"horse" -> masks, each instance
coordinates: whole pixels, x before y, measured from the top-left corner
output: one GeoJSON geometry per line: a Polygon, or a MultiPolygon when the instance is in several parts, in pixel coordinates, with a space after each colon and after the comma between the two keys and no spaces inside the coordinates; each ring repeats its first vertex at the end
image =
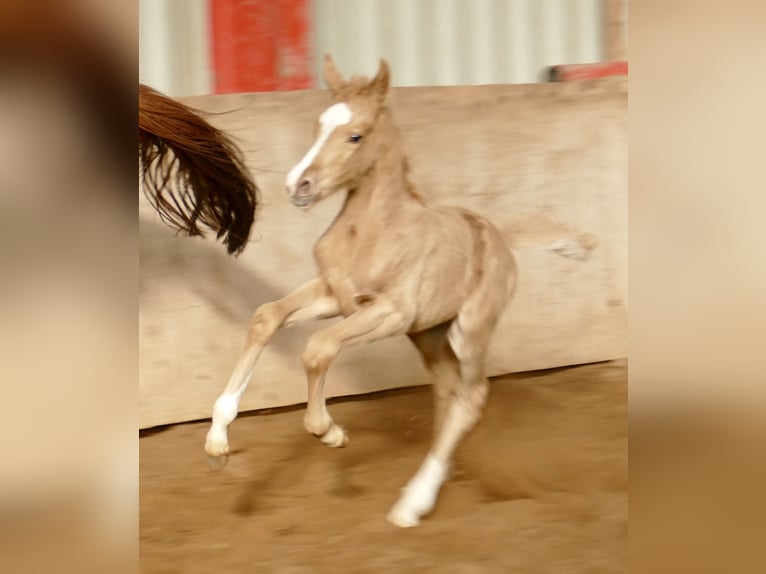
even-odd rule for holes
{"type": "Polygon", "coordinates": [[[258,188],[245,165],[238,147],[224,132],[214,127],[188,106],[172,99],[139,82],[139,153],[142,188],[146,197],[165,223],[188,236],[204,236],[202,226],[215,231],[218,240],[222,238],[229,254],[237,256],[245,249],[253,223],[258,200],[258,188]]]}
{"type": "Polygon", "coordinates": [[[342,348],[406,334],[419,351],[432,377],[435,399],[435,436],[427,456],[386,517],[398,527],[414,527],[433,509],[441,486],[447,478],[454,450],[480,418],[489,388],[484,366],[488,347],[500,315],[514,296],[518,273],[515,257],[492,222],[464,208],[429,205],[411,182],[402,139],[386,101],[390,75],[389,65],[383,58],[373,79],[356,75],[345,81],[329,54],[324,57],[324,77],[333,102],[317,119],[314,145],[286,176],[286,195],[295,206],[305,210],[334,193],[345,192],[345,200],[336,218],[314,246],[314,258],[320,274],[285,297],[259,306],[250,320],[245,347],[225,388],[214,403],[211,423],[204,446],[212,467],[223,468],[229,457],[228,428],[236,417],[239,403],[261,352],[279,328],[303,322],[340,316],[344,319],[312,334],[302,356],[308,387],[307,407],[303,422],[305,429],[329,447],[344,447],[348,435],[328,414],[323,389],[328,368],[342,348]]]}

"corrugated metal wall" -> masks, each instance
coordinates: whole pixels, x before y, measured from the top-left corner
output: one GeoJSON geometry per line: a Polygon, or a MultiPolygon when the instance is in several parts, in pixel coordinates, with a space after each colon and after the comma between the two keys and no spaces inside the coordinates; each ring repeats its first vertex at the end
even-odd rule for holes
{"type": "Polygon", "coordinates": [[[506,83],[532,83],[546,80],[546,68],[551,65],[598,62],[604,60],[604,0],[314,0],[315,78],[321,78],[321,55],[326,52],[332,53],[342,71],[370,74],[376,70],[379,56],[387,58],[392,65],[394,86],[506,83]]]}
{"type": "MultiPolygon", "coordinates": [[[[312,33],[314,85],[321,88],[321,59],[325,52],[331,52],[344,73],[374,74],[380,57],[387,57],[393,68],[393,83],[398,86],[503,83],[525,83],[546,81],[546,68],[551,65],[598,62],[605,59],[604,0],[312,0],[312,33]]],[[[140,80],[175,96],[213,93],[209,0],[140,0],[140,80]]]]}
{"type": "Polygon", "coordinates": [[[213,72],[211,62],[208,0],[139,0],[139,80],[172,96],[182,96],[203,95],[212,93],[213,72]]]}

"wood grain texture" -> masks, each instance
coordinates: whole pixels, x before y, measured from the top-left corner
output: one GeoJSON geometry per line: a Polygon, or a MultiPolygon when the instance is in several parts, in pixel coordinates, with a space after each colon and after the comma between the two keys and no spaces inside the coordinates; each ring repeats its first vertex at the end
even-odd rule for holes
{"type": "MultiPolygon", "coordinates": [[[[431,202],[462,205],[488,217],[500,228],[519,261],[520,281],[516,297],[503,315],[490,351],[489,370],[492,375],[627,357],[627,80],[621,77],[576,83],[393,89],[390,102],[404,137],[415,184],[431,202]]],[[[232,260],[214,239],[177,237],[161,223],[146,203],[141,200],[140,271],[140,428],[208,417],[243,347],[246,324],[257,305],[283,295],[315,275],[311,247],[338,211],[342,197],[335,197],[305,213],[288,203],[284,190],[284,175],[311,145],[313,121],[331,103],[325,90],[185,98],[184,103],[215,114],[208,118],[238,140],[263,192],[252,241],[240,258],[232,260]]],[[[343,351],[329,372],[327,395],[339,396],[430,382],[410,341],[403,337],[343,351]]],[[[282,330],[262,354],[241,404],[242,411],[303,403],[307,395],[300,356],[308,337],[321,323],[282,330]]]]}

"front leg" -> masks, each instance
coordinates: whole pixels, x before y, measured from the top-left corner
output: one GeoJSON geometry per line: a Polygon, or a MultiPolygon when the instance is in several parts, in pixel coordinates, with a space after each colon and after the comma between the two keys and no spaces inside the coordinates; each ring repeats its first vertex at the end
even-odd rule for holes
{"type": "Polygon", "coordinates": [[[213,468],[221,468],[226,464],[229,450],[228,435],[228,427],[236,417],[241,397],[250,379],[260,353],[280,327],[316,319],[335,317],[340,313],[338,303],[323,280],[317,278],[305,284],[282,299],[261,305],[256,311],[250,323],[245,350],[241,355],[224,391],[217,399],[214,406],[211,426],[206,438],[205,449],[213,468]]]}
{"type": "Polygon", "coordinates": [[[312,335],[303,354],[303,363],[307,374],[308,390],[307,411],[304,420],[304,425],[308,432],[320,438],[323,443],[332,447],[344,447],[348,439],[345,431],[335,424],[327,411],[324,393],[325,375],[331,363],[344,346],[366,343],[392,336],[406,333],[412,321],[408,314],[403,312],[387,302],[376,301],[342,321],[312,335]]]}

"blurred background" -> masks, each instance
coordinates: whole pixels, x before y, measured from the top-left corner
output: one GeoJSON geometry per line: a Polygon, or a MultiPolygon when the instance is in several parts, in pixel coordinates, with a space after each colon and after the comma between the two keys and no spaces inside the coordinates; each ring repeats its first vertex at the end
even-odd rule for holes
{"type": "Polygon", "coordinates": [[[627,0],[140,0],[140,81],[175,97],[225,93],[321,88],[320,62],[324,53],[331,52],[340,68],[347,73],[374,74],[380,57],[387,58],[396,72],[392,78],[394,86],[459,85],[506,83],[530,83],[547,81],[552,66],[626,60],[627,0]]]}

